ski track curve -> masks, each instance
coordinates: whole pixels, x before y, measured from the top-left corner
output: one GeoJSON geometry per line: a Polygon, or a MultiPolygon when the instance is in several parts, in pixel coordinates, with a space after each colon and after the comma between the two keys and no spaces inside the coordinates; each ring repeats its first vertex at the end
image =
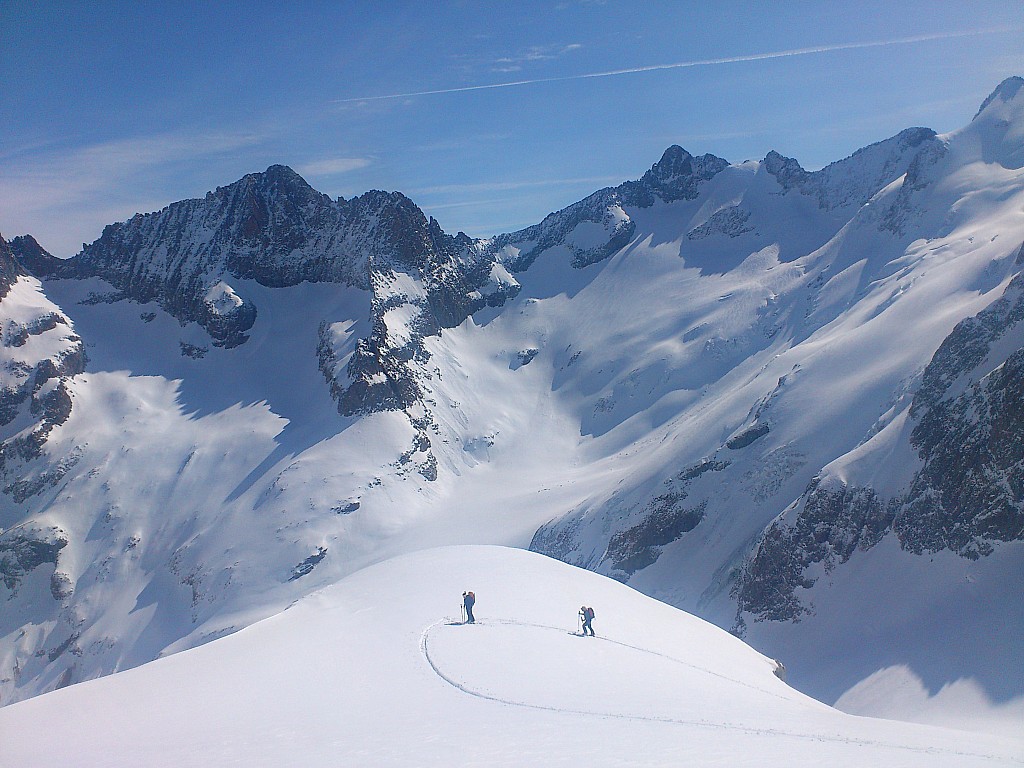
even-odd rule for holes
{"type": "MultiPolygon", "coordinates": [[[[976,758],[1024,765],[1024,761],[1007,756],[932,747],[923,748],[869,739],[808,733],[774,728],[761,728],[733,723],[706,720],[637,715],[562,707],[512,700],[475,690],[444,673],[431,655],[429,645],[431,634],[440,626],[458,626],[463,624],[449,617],[427,625],[420,637],[420,650],[432,672],[445,683],[463,693],[476,698],[515,707],[579,716],[618,720],[652,722],[738,732],[759,736],[784,736],[808,741],[829,742],[896,750],[928,755],[941,755],[976,758]]],[[[789,699],[750,684],[658,652],[605,637],[595,639],[658,657],[783,700],[789,699]]],[[[573,634],[563,628],[527,622],[499,619],[484,622],[477,620],[475,624],[487,626],[497,624],[529,627],[573,634]]]]}

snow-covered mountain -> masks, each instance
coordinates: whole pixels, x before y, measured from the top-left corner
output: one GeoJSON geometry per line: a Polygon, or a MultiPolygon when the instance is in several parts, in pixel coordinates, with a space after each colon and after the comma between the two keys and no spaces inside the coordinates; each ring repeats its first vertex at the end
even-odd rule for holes
{"type": "Polygon", "coordinates": [[[1022,696],[1024,535],[1021,423],[1024,207],[1024,79],[1000,84],[967,127],[947,135],[913,127],[813,173],[779,154],[736,164],[672,147],[641,179],[604,189],[522,231],[480,240],[446,234],[398,192],[331,201],[283,166],[110,228],[72,260],[56,260],[25,236],[0,250],[5,365],[0,560],[0,704],[126,668],[236,631],[341,578],[400,553],[442,544],[491,543],[525,547],[615,578],[735,632],[786,665],[795,686],[829,702],[884,668],[907,669],[931,691],[966,678],[998,705],[1022,696]]]}
{"type": "Polygon", "coordinates": [[[409,554],[368,568],[294,604],[289,610],[216,642],[118,674],[0,709],[0,738],[9,764],[33,768],[60,765],[90,766],[335,765],[367,766],[533,765],[546,766],[698,765],[821,766],[991,767],[1021,765],[1021,742],[995,736],[846,715],[797,692],[776,677],[777,665],[722,630],[610,580],[528,552],[491,547],[452,547],[409,554]],[[595,639],[572,634],[580,601],[596,607],[595,639]],[[461,625],[459,595],[470,586],[478,596],[476,625],[461,625]],[[41,749],[42,727],[52,736],[41,749]]]}

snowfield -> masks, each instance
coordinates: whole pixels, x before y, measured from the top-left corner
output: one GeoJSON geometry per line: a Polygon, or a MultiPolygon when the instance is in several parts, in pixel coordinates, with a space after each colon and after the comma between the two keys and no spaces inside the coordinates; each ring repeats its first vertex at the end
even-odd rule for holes
{"type": "Polygon", "coordinates": [[[843,714],[791,689],[774,675],[775,663],[716,627],[604,577],[532,553],[499,547],[470,546],[421,551],[364,569],[231,636],[130,670],[0,709],[0,736],[4,764],[24,768],[59,766],[349,766],[700,765],[945,767],[1024,765],[1024,741],[843,714]],[[595,606],[596,639],[573,635],[580,603],[595,606]],[[467,588],[477,592],[477,625],[460,625],[460,595],[467,588]]]}

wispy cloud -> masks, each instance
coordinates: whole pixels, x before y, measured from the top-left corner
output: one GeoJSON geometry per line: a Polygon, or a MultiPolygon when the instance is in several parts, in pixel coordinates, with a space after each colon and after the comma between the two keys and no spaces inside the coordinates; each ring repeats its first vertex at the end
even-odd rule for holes
{"type": "Polygon", "coordinates": [[[498,192],[547,187],[570,186],[580,185],[597,186],[621,183],[622,177],[601,176],[599,177],[589,177],[560,179],[496,182],[488,182],[484,183],[440,185],[425,187],[410,190],[409,194],[414,196],[472,194],[477,194],[483,192],[498,192]]]}
{"type": "Polygon", "coordinates": [[[425,204],[419,206],[426,212],[472,207],[487,206],[507,203],[507,198],[504,197],[500,198],[466,200],[441,204],[435,204],[431,205],[425,204]]]}
{"type": "Polygon", "coordinates": [[[336,99],[334,103],[374,101],[524,86],[547,83],[610,77],[664,70],[700,67],[768,60],[789,57],[823,54],[841,51],[913,44],[925,42],[1018,31],[1024,27],[999,27],[985,29],[965,30],[868,41],[807,47],[734,56],[691,60],[686,61],[564,76],[526,79],[439,89],[336,99]]]}
{"type": "Polygon", "coordinates": [[[337,158],[325,158],[307,163],[294,168],[301,176],[329,176],[338,175],[369,166],[372,162],[369,158],[351,157],[341,157],[337,158]]]}
{"type": "Polygon", "coordinates": [[[30,152],[0,159],[0,209],[3,227],[16,234],[27,232],[41,236],[43,245],[59,255],[73,255],[84,237],[97,236],[104,225],[142,210],[152,210],[168,201],[153,203],[153,189],[148,189],[145,180],[164,173],[172,173],[184,163],[208,162],[211,158],[227,156],[260,143],[262,138],[252,133],[201,133],[190,132],[125,139],[69,148],[51,147],[42,152],[30,152]]]}
{"type": "Polygon", "coordinates": [[[125,181],[145,169],[175,162],[185,158],[192,160],[252,146],[260,142],[260,138],[250,133],[227,133],[203,134],[187,133],[125,139],[39,153],[33,153],[5,164],[0,189],[4,191],[38,192],[51,202],[77,202],[99,189],[109,188],[112,182],[125,181]]]}
{"type": "Polygon", "coordinates": [[[551,46],[533,46],[518,54],[498,58],[493,62],[492,71],[507,72],[520,71],[524,65],[536,62],[556,59],[568,53],[581,49],[583,44],[573,43],[574,44],[551,46]]]}

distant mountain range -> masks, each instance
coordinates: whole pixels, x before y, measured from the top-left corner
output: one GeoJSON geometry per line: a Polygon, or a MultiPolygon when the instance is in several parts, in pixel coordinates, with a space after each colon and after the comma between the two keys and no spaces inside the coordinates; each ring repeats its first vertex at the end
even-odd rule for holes
{"type": "Polygon", "coordinates": [[[487,543],[525,547],[614,578],[730,629],[787,666],[792,684],[829,702],[882,667],[907,665],[931,687],[972,677],[997,701],[1023,695],[1024,437],[1024,79],[1003,81],[964,128],[945,135],[913,127],[813,173],[777,153],[741,164],[672,147],[639,179],[601,190],[526,229],[482,240],[446,233],[403,194],[373,191],[347,201],[319,194],[289,167],[273,166],[206,195],[113,225],[71,260],[55,259],[28,235],[0,242],[0,484],[0,705],[116,671],[231,633],[371,563],[438,544],[487,543]]]}

